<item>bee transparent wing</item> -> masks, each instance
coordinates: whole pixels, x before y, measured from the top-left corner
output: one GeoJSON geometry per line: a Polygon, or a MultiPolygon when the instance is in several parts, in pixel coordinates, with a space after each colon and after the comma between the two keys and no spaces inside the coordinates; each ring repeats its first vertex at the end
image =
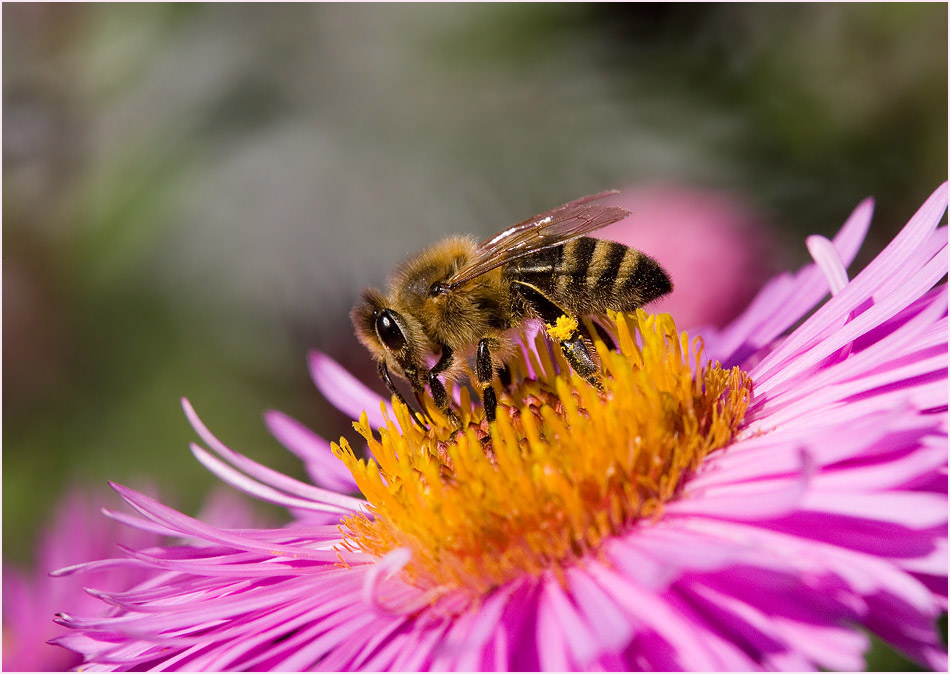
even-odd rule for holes
{"type": "Polygon", "coordinates": [[[562,244],[618,221],[629,215],[629,211],[620,207],[592,204],[588,202],[618,193],[615,189],[580,198],[516,224],[481,242],[472,261],[457,272],[444,283],[446,287],[453,288],[512,261],[538,251],[562,244]]]}

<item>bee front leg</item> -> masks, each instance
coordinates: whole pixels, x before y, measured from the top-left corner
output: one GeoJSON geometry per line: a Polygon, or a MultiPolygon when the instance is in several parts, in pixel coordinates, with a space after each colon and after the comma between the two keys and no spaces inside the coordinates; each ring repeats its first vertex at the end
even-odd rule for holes
{"type": "Polygon", "coordinates": [[[537,287],[521,281],[514,281],[512,285],[536,314],[545,322],[550,336],[558,341],[563,354],[573,370],[599,390],[603,390],[598,374],[598,366],[586,344],[579,328],[580,324],[571,314],[548,297],[537,287]],[[573,320],[573,328],[559,323],[559,319],[569,319],[568,326],[573,320]]]}
{"type": "Polygon", "coordinates": [[[438,379],[438,375],[448,369],[452,363],[453,357],[453,351],[446,345],[442,345],[442,349],[440,359],[429,371],[427,375],[428,382],[433,399],[437,407],[458,427],[462,426],[459,418],[451,408],[449,399],[445,388],[441,381],[438,379]]]}
{"type": "MultiPolygon", "coordinates": [[[[403,395],[396,387],[392,380],[387,366],[385,361],[380,361],[378,368],[379,375],[389,391],[393,395],[404,405],[408,408],[416,422],[423,430],[428,430],[428,425],[422,415],[410,406],[403,395]]],[[[422,406],[423,414],[425,408],[422,406]]]]}

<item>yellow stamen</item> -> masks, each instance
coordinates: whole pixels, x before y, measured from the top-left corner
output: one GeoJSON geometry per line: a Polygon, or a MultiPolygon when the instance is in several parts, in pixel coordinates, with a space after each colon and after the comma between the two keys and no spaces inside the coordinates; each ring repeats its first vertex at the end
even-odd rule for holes
{"type": "Polygon", "coordinates": [[[528,364],[522,359],[512,363],[516,384],[501,395],[496,423],[489,428],[481,411],[464,396],[460,412],[464,433],[447,424],[423,431],[411,422],[407,408],[394,402],[395,416],[375,437],[364,416],[354,426],[365,439],[375,460],[359,460],[344,438],[333,451],[349,467],[368,502],[372,516],[352,515],[341,523],[346,547],[379,556],[399,547],[409,548],[413,557],[402,573],[407,580],[426,590],[464,589],[478,595],[515,578],[559,570],[595,553],[606,539],[629,530],[639,521],[659,517],[665,502],[679,495],[684,480],[710,452],[729,444],[743,417],[751,394],[751,381],[738,367],[727,371],[714,364],[702,366],[700,340],[691,345],[685,332],[679,335],[670,316],[611,314],[620,351],[608,351],[600,341],[596,343],[605,371],[602,393],[576,376],[558,353],[555,370],[540,335],[537,343],[540,359],[529,357],[536,378],[524,379],[528,364]]]}

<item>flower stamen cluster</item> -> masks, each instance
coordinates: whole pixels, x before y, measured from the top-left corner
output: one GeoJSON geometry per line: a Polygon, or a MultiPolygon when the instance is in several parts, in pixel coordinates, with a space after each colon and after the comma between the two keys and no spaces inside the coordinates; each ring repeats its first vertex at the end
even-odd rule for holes
{"type": "Polygon", "coordinates": [[[640,311],[635,315],[614,314],[610,316],[619,346],[617,352],[595,343],[605,372],[601,392],[573,374],[559,353],[552,355],[540,335],[533,350],[511,363],[515,384],[502,396],[497,422],[489,428],[479,406],[472,405],[466,389],[460,390],[463,431],[457,431],[433,409],[434,424],[426,431],[413,424],[405,407],[394,404],[395,416],[374,436],[365,416],[354,426],[367,442],[374,460],[360,460],[344,438],[333,452],[347,465],[368,502],[369,515],[351,515],[341,523],[346,547],[380,556],[402,547],[412,553],[403,573],[408,581],[424,589],[466,589],[476,596],[526,574],[536,576],[550,570],[556,573],[596,553],[605,540],[661,513],[664,503],[680,495],[685,478],[712,452],[729,444],[741,422],[751,395],[751,381],[743,371],[702,363],[702,343],[678,332],[668,314],[652,316],[640,311]]]}

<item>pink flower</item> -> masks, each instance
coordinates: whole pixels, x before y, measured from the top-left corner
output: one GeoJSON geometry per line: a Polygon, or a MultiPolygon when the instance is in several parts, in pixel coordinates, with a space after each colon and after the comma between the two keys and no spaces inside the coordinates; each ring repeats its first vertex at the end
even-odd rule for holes
{"type": "Polygon", "coordinates": [[[412,424],[405,407],[389,408],[323,354],[311,356],[313,379],[333,404],[355,416],[372,458],[361,460],[345,441],[333,447],[281,415],[267,417],[274,433],[304,460],[318,487],[277,473],[231,450],[208,431],[186,401],[185,412],[208,449],[191,447],[198,459],[224,480],[259,498],[301,512],[344,518],[338,526],[304,517],[281,529],[221,529],[191,518],[123,486],[115,488],[140,515],[139,526],[193,539],[191,544],[137,550],[69,571],[132,568],[151,571],[151,579],[130,591],[99,593],[115,610],[106,617],[61,614],[59,621],[74,631],[56,641],[85,655],[87,669],[291,670],[592,669],[651,670],[860,669],[868,642],[861,625],[928,667],[945,670],[948,658],[933,625],[947,604],[947,287],[947,228],[938,226],[948,203],[944,184],[866,269],[849,281],[846,271],[868,229],[872,204],[862,203],[832,242],[815,236],[807,242],[817,264],[770,281],[741,316],[720,331],[704,330],[705,349],[680,337],[668,317],[613,317],[620,352],[600,351],[607,372],[605,397],[573,378],[540,339],[528,347],[490,436],[464,390],[458,399],[464,434],[436,422],[427,434],[412,424]],[[335,459],[340,458],[365,497],[357,497],[335,459]]]}
{"type": "MultiPolygon", "coordinates": [[[[138,549],[159,545],[162,539],[153,526],[143,528],[124,526],[124,516],[105,509],[105,504],[116,499],[112,493],[84,492],[76,488],[69,492],[57,506],[50,524],[39,540],[33,572],[28,573],[5,563],[3,571],[3,669],[7,671],[65,671],[82,665],[82,655],[47,642],[63,635],[67,630],[53,622],[56,612],[64,610],[91,615],[105,615],[108,608],[95,594],[87,591],[87,587],[100,591],[119,592],[135,587],[152,575],[150,569],[130,567],[81,575],[67,574],[63,577],[51,577],[50,572],[80,560],[94,560],[114,554],[121,548],[138,549]],[[116,520],[102,517],[102,512],[111,512],[116,520]]],[[[223,487],[213,491],[202,509],[201,517],[217,526],[258,526],[262,523],[232,491],[223,487]]]]}
{"type": "Polygon", "coordinates": [[[82,664],[79,654],[46,642],[67,632],[52,621],[57,610],[65,610],[94,615],[103,613],[103,603],[83,590],[85,585],[115,592],[128,589],[147,578],[147,570],[126,568],[114,573],[97,573],[60,579],[50,578],[49,572],[80,560],[93,560],[115,553],[117,544],[138,548],[159,544],[159,537],[149,531],[132,528],[102,517],[100,511],[106,501],[100,494],[92,495],[74,489],[58,504],[50,525],[40,538],[33,572],[27,573],[4,562],[3,572],[3,669],[7,671],[64,671],[82,664]]]}

